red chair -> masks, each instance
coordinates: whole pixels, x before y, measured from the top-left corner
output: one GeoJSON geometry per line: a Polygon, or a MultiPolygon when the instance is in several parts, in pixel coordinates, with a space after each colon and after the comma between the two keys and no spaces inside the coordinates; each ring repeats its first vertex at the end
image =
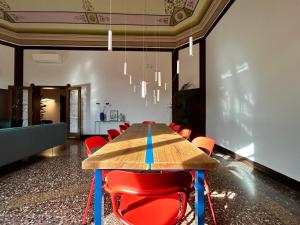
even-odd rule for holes
{"type": "Polygon", "coordinates": [[[124,123],[124,125],[127,125],[125,126],[130,127],[130,124],[128,123],[124,123]]]}
{"type": "Polygon", "coordinates": [[[125,125],[119,125],[120,131],[122,133],[127,129],[129,128],[125,125]]]}
{"type": "Polygon", "coordinates": [[[171,123],[167,126],[169,126],[169,128],[171,128],[175,125],[177,124],[175,123],[171,123]]]}
{"type": "Polygon", "coordinates": [[[110,194],[114,212],[117,218],[125,225],[151,225],[155,224],[164,225],[175,225],[182,219],[185,214],[187,202],[190,190],[190,186],[192,182],[192,177],[190,173],[186,171],[182,171],[161,173],[143,173],[124,171],[112,171],[107,174],[105,187],[103,188],[110,194]]]}
{"type": "Polygon", "coordinates": [[[109,129],[108,131],[107,129],[108,139],[110,141],[111,141],[116,137],[120,135],[120,132],[118,130],[114,129],[109,129]]]}
{"type": "MultiPolygon", "coordinates": [[[[93,152],[93,151],[97,150],[105,145],[107,142],[105,139],[99,136],[95,136],[85,139],[86,153],[89,158],[93,152]]],[[[82,221],[82,224],[86,224],[87,217],[90,204],[94,189],[94,185],[95,181],[94,177],[93,177],[89,193],[88,198],[87,204],[85,209],[82,221]]],[[[105,175],[107,174],[103,173],[103,177],[105,177],[105,175]]]]}
{"type": "MultiPolygon", "coordinates": [[[[208,153],[208,155],[212,157],[213,153],[213,149],[215,144],[215,140],[211,138],[205,137],[197,137],[192,140],[192,144],[208,153]]],[[[210,190],[209,185],[206,179],[204,179],[204,186],[208,200],[210,207],[211,212],[213,219],[215,225],[217,225],[217,223],[213,207],[213,204],[210,195],[210,190]]],[[[195,175],[194,176],[195,178],[195,175]]]]}
{"type": "Polygon", "coordinates": [[[189,140],[190,138],[191,132],[193,132],[189,129],[183,129],[179,132],[179,136],[180,135],[186,139],[189,140]]]}
{"type": "Polygon", "coordinates": [[[144,121],[141,123],[149,125],[154,124],[156,124],[156,122],[154,121],[144,121]]]}
{"type": "Polygon", "coordinates": [[[180,129],[180,125],[177,124],[172,127],[171,128],[173,131],[178,132],[179,132],[180,129]]]}

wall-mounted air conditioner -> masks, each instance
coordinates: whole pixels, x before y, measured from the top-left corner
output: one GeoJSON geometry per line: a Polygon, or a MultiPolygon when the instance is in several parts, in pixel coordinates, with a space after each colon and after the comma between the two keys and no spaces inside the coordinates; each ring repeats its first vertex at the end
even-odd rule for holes
{"type": "Polygon", "coordinates": [[[32,60],[38,63],[47,63],[62,64],[63,62],[63,56],[61,54],[53,53],[36,53],[32,54],[32,60]]]}

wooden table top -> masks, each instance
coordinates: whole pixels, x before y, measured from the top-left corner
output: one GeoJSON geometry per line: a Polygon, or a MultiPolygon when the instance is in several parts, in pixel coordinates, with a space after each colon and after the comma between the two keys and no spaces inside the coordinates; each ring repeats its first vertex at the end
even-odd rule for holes
{"type": "Polygon", "coordinates": [[[153,170],[170,170],[193,169],[200,169],[207,170],[216,168],[218,166],[218,162],[207,155],[207,154],[200,150],[164,124],[155,124],[150,126],[151,135],[148,133],[149,129],[148,125],[140,124],[134,124],[122,134],[93,154],[93,155],[82,162],[82,169],[121,169],[144,170],[150,169],[153,170]],[[146,151],[148,155],[153,156],[153,161],[150,165],[146,158],[146,151]],[[153,140],[149,142],[149,137],[153,140]],[[148,150],[147,147],[147,141],[148,143],[148,150]]]}

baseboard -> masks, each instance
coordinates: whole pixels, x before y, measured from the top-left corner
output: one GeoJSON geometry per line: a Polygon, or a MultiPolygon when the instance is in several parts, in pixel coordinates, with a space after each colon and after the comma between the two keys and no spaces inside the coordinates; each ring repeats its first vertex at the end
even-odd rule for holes
{"type": "Polygon", "coordinates": [[[263,173],[267,175],[273,179],[297,191],[300,191],[300,182],[289,177],[276,171],[251,160],[245,157],[239,155],[234,152],[223,147],[218,145],[215,145],[215,149],[214,147],[215,152],[219,152],[224,154],[229,155],[234,159],[242,162],[249,165],[252,165],[254,169],[263,173]]]}

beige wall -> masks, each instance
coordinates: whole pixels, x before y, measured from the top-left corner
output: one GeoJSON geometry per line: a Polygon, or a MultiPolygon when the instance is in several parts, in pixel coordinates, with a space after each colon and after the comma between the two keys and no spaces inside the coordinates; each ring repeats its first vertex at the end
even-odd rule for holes
{"type": "Polygon", "coordinates": [[[153,120],[159,122],[168,123],[172,120],[170,107],[172,99],[171,96],[172,89],[171,82],[171,52],[159,52],[159,67],[162,73],[162,86],[160,89],[160,102],[153,105],[153,88],[158,88],[154,81],[156,52],[145,53],[144,58],[142,52],[127,52],[128,72],[133,77],[133,81],[136,85],[136,93],[133,92],[133,86],[129,86],[129,77],[123,75],[124,52],[90,51],[49,51],[52,52],[62,54],[64,58],[63,64],[43,64],[37,63],[32,60],[32,54],[41,51],[25,50],[24,55],[24,84],[27,85],[33,83],[37,85],[53,85],[62,86],[68,84],[82,86],[82,125],[84,134],[90,134],[94,133],[94,121],[99,119],[100,110],[96,103],[101,103],[110,102],[112,105],[110,109],[115,109],[126,115],[127,120],[133,123],[140,122],[144,120],[153,120]],[[148,107],[145,106],[145,100],[141,98],[141,93],[140,84],[143,78],[148,81],[148,96],[147,94],[148,107]],[[167,91],[164,90],[164,83],[167,82],[167,91]],[[145,67],[143,67],[143,57],[145,60],[145,67]]]}
{"type": "Polygon", "coordinates": [[[299,62],[300,56],[300,31],[299,27],[300,21],[300,6],[299,1],[289,0],[285,1],[279,0],[240,0],[235,2],[211,33],[206,40],[207,102],[207,119],[206,123],[207,135],[216,138],[217,143],[241,155],[297,180],[300,180],[300,167],[299,160],[300,156],[299,145],[300,123],[300,106],[299,102],[300,94],[299,62]]]}
{"type": "Polygon", "coordinates": [[[14,48],[7,46],[1,45],[0,43],[0,89],[7,89],[8,87],[8,85],[14,85],[14,48]]]}

